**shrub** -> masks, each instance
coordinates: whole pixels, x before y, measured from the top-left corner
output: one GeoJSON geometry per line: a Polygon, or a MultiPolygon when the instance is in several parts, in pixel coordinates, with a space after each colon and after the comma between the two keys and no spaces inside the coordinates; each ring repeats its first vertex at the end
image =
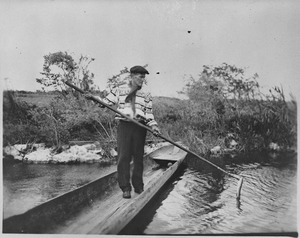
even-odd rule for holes
{"type": "MultiPolygon", "coordinates": [[[[270,94],[266,95],[262,94],[259,89],[259,84],[256,82],[257,74],[247,78],[244,74],[244,70],[224,63],[218,67],[204,66],[201,74],[198,80],[191,78],[184,91],[190,97],[189,108],[193,111],[187,112],[186,123],[191,125],[192,130],[201,130],[205,133],[224,136],[227,132],[234,132],[238,137],[239,141],[243,146],[245,150],[262,149],[267,148],[270,142],[274,142],[283,147],[289,147],[296,143],[296,139],[295,120],[287,115],[291,114],[284,96],[283,90],[277,87],[269,90],[270,94]],[[200,118],[200,114],[206,115],[200,118]],[[199,105],[196,109],[194,105],[199,105]]],[[[292,104],[296,104],[295,100],[292,104]]]]}

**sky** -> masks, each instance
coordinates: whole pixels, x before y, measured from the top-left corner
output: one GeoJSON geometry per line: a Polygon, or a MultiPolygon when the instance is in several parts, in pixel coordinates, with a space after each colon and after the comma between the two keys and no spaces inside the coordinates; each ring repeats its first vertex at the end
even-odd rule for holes
{"type": "Polygon", "coordinates": [[[258,0],[209,0],[188,1],[164,0],[125,0],[121,1],[91,0],[80,1],[76,0],[0,0],[0,72],[2,88],[7,89],[36,91],[42,87],[34,80],[39,77],[43,66],[43,56],[53,52],[64,51],[73,54],[75,58],[83,55],[96,59],[89,67],[95,75],[94,83],[104,89],[108,78],[116,74],[125,67],[149,64],[147,68],[150,73],[147,77],[153,95],[176,97],[191,75],[197,79],[204,65],[219,66],[224,62],[246,69],[246,75],[259,74],[258,81],[263,88],[268,89],[274,86],[282,86],[287,96],[291,92],[298,98],[297,94],[300,90],[299,78],[300,48],[300,1],[294,0],[258,0]]]}

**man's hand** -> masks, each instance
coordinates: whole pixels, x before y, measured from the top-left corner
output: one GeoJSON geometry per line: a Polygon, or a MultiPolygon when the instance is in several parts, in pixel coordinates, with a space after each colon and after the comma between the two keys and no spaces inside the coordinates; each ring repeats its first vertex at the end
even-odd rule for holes
{"type": "Polygon", "coordinates": [[[86,99],[90,99],[94,96],[90,93],[84,93],[83,95],[86,99]]]}
{"type": "Polygon", "coordinates": [[[155,126],[151,126],[153,127],[151,128],[153,132],[153,133],[155,136],[159,136],[161,133],[157,125],[153,125],[155,126]]]}
{"type": "MultiPolygon", "coordinates": [[[[101,100],[100,97],[92,95],[91,93],[84,93],[83,95],[86,99],[90,99],[97,98],[100,100],[101,100]]],[[[104,105],[99,103],[100,104],[98,104],[100,108],[105,108],[105,106],[104,105]]]]}

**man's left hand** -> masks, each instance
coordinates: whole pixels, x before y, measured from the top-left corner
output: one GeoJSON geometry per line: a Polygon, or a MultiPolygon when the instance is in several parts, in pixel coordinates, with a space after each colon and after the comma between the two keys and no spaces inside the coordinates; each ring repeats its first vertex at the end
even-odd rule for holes
{"type": "Polygon", "coordinates": [[[94,96],[90,93],[84,93],[83,95],[86,99],[90,99],[94,96]]]}

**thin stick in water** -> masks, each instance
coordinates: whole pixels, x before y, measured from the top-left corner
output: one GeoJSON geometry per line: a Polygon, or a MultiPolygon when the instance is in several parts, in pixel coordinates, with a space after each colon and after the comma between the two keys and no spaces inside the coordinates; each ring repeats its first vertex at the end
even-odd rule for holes
{"type": "Polygon", "coordinates": [[[236,197],[236,199],[240,199],[242,185],[243,183],[243,179],[242,176],[239,180],[237,188],[236,197]]]}

